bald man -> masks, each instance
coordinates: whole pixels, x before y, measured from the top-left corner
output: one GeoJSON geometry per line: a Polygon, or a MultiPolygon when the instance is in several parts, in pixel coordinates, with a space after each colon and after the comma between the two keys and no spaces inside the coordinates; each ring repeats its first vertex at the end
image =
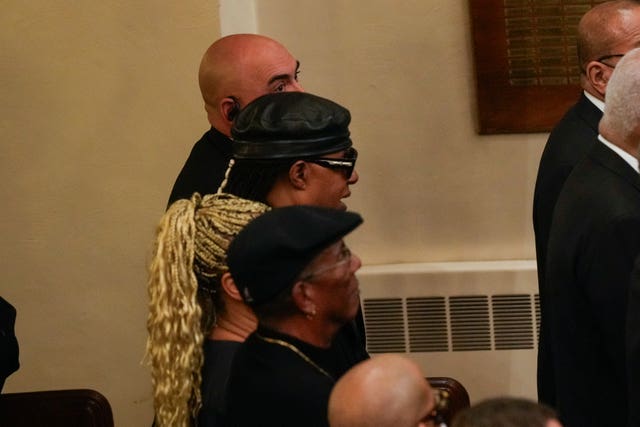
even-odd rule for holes
{"type": "Polygon", "coordinates": [[[168,201],[169,205],[179,199],[191,197],[195,191],[203,195],[215,193],[223,179],[228,163],[231,158],[230,129],[234,118],[241,108],[258,97],[269,93],[278,92],[299,91],[303,90],[298,81],[299,63],[284,46],[274,40],[264,36],[252,34],[236,34],[220,38],[208,48],[201,61],[199,72],[199,83],[208,119],[211,127],[194,146],[191,153],[176,180],[168,201]]]}
{"type": "Polygon", "coordinates": [[[346,373],[336,384],[331,392],[328,411],[330,427],[426,427],[434,425],[428,420],[435,407],[434,393],[419,366],[409,359],[398,355],[387,354],[378,356],[360,363],[346,373]]]}
{"type": "Polygon", "coordinates": [[[580,72],[580,81],[583,91],[578,101],[565,115],[550,134],[541,158],[534,192],[533,213],[541,311],[541,329],[538,350],[538,394],[539,400],[552,406],[556,405],[555,374],[552,361],[552,349],[549,340],[549,303],[544,284],[546,276],[547,251],[553,211],[564,183],[575,166],[595,144],[598,133],[598,124],[603,115],[605,95],[609,80],[618,62],[625,53],[640,45],[640,2],[631,0],[616,0],[602,3],[589,10],[581,19],[578,26],[577,49],[580,72]]]}
{"type": "Polygon", "coordinates": [[[638,160],[635,156],[640,146],[640,52],[639,48],[626,53],[617,64],[608,84],[604,114],[599,126],[599,134],[592,148],[576,166],[564,184],[555,208],[549,237],[545,291],[549,299],[548,323],[555,373],[556,409],[563,424],[569,427],[628,426],[628,409],[637,411],[638,401],[628,399],[627,390],[630,376],[625,364],[632,358],[626,357],[625,328],[627,321],[626,311],[633,309],[629,300],[630,280],[634,259],[640,252],[640,181],[638,160]],[[607,392],[597,393],[603,386],[607,392]]]}

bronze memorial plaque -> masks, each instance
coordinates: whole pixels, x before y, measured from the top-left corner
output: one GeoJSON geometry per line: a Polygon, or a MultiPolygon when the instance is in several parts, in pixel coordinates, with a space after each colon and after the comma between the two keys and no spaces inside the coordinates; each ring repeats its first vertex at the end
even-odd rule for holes
{"type": "Polygon", "coordinates": [[[577,25],[582,15],[594,5],[604,0],[470,0],[478,106],[479,134],[548,132],[572,104],[576,102],[579,94],[579,70],[576,54],[576,35],[577,25]]]}

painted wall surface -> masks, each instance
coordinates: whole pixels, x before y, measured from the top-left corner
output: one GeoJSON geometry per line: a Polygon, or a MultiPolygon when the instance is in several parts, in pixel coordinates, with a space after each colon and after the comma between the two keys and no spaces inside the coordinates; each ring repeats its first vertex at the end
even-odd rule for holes
{"type": "Polygon", "coordinates": [[[149,370],[141,364],[146,336],[146,267],[155,226],[164,210],[172,183],[193,144],[208,127],[197,85],[197,71],[202,53],[220,34],[217,1],[123,1],[115,0],[68,2],[4,0],[0,17],[0,91],[3,100],[0,104],[0,198],[4,202],[0,217],[0,272],[0,294],[18,309],[16,330],[20,344],[21,369],[7,380],[3,392],[72,388],[94,388],[110,399],[117,426],[150,425],[152,415],[149,370]]]}
{"type": "MultiPolygon", "coordinates": [[[[145,270],[154,228],[163,211],[172,184],[194,141],[208,128],[195,78],[202,51],[220,34],[217,1],[63,2],[8,0],[0,17],[0,94],[0,129],[3,149],[0,154],[0,195],[5,205],[0,214],[0,232],[5,242],[0,246],[0,294],[18,307],[17,333],[21,344],[21,370],[8,379],[4,392],[83,387],[96,388],[112,402],[117,426],[146,425],[152,415],[148,370],[140,364],[144,350],[146,312],[145,270]]],[[[530,216],[535,175],[546,134],[479,136],[474,131],[475,94],[467,2],[418,1],[255,0],[257,31],[280,40],[302,61],[301,80],[307,90],[338,101],[351,109],[353,139],[361,154],[357,167],[361,177],[348,204],[365,216],[365,223],[349,242],[366,264],[534,258],[534,250],[530,216]]]]}
{"type": "Polygon", "coordinates": [[[302,63],[300,78],[305,89],[340,102],[351,110],[353,139],[361,154],[357,166],[361,177],[348,204],[350,208],[363,214],[366,223],[350,238],[352,246],[362,257],[365,264],[409,262],[508,259],[531,259],[535,257],[531,220],[532,196],[539,159],[547,134],[480,136],[475,133],[475,96],[469,13],[466,1],[453,2],[414,0],[395,2],[384,0],[352,1],[330,0],[257,0],[258,32],[280,39],[302,63]]]}

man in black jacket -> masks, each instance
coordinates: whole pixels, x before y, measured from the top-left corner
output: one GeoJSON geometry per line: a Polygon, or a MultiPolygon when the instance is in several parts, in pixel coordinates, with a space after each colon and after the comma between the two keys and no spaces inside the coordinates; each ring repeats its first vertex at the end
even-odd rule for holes
{"type": "Polygon", "coordinates": [[[548,306],[547,297],[544,293],[545,266],[549,233],[553,211],[559,194],[565,181],[578,161],[583,158],[595,142],[604,104],[605,93],[608,81],[618,60],[629,50],[640,45],[640,2],[627,0],[618,0],[603,3],[593,8],[584,15],[579,24],[578,31],[578,58],[581,72],[580,79],[583,90],[579,100],[566,114],[550,134],[540,162],[534,195],[533,214],[542,320],[538,356],[538,394],[539,400],[550,405],[555,405],[555,385],[551,350],[548,345],[548,306]]]}
{"type": "Polygon", "coordinates": [[[629,401],[627,395],[628,371],[626,365],[625,327],[630,277],[635,257],[640,253],[640,179],[636,154],[640,145],[640,49],[634,49],[618,62],[607,87],[606,106],[599,128],[599,134],[585,158],[578,163],[566,181],[555,207],[549,239],[544,293],[548,296],[547,319],[550,333],[548,337],[552,352],[555,374],[556,408],[564,425],[568,427],[613,426],[627,426],[628,410],[639,403],[629,401]],[[599,410],[593,410],[596,390],[602,390],[597,399],[599,410]]]}
{"type": "Polygon", "coordinates": [[[627,315],[627,333],[626,337],[627,353],[626,358],[628,371],[629,393],[629,427],[640,427],[640,399],[640,253],[635,261],[635,265],[631,278],[627,315]]]}
{"type": "Polygon", "coordinates": [[[215,193],[223,179],[228,163],[231,158],[230,131],[233,120],[241,108],[256,98],[267,93],[297,91],[303,91],[298,81],[299,63],[279,42],[264,36],[251,34],[237,34],[224,37],[213,43],[205,53],[200,64],[199,83],[208,119],[211,127],[194,146],[185,164],[177,177],[168,202],[169,205],[176,200],[191,197],[195,191],[203,195],[215,193]]]}

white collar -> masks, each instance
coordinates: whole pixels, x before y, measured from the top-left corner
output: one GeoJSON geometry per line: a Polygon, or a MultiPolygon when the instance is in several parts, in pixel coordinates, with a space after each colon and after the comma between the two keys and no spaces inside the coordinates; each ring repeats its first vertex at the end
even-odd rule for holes
{"type": "Polygon", "coordinates": [[[583,91],[584,95],[600,110],[604,113],[605,104],[603,101],[597,98],[593,95],[587,92],[588,91],[583,91]]]}
{"type": "Polygon", "coordinates": [[[632,167],[636,172],[640,173],[639,164],[638,159],[634,156],[625,151],[621,148],[607,140],[602,135],[598,135],[598,139],[605,145],[616,153],[632,167]]]}

